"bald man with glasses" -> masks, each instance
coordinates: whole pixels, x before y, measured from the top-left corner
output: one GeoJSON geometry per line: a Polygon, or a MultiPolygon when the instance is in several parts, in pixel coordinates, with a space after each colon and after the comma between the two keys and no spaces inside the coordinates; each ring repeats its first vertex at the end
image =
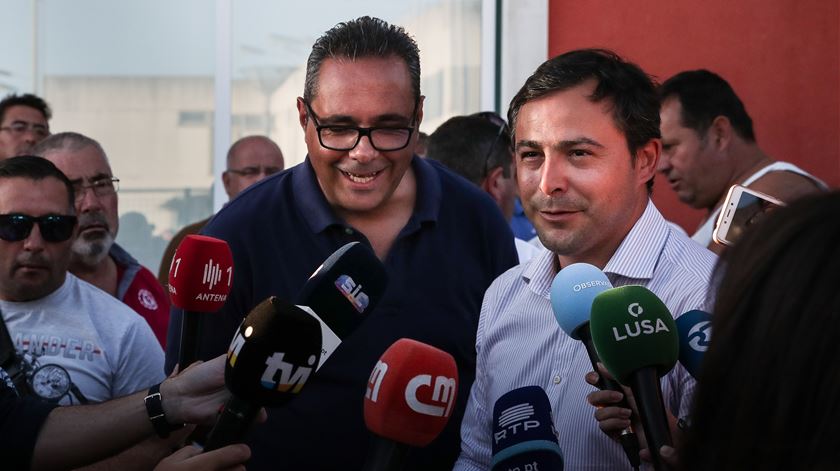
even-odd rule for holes
{"type": "Polygon", "coordinates": [[[115,241],[119,227],[118,200],[119,179],[114,177],[105,151],[97,141],[81,134],[72,132],[65,132],[52,135],[35,146],[31,152],[50,160],[71,180],[75,193],[74,207],[79,220],[79,234],[72,247],[70,270],[74,275],[94,285],[123,302],[145,319],[153,331],[161,346],[165,346],[169,315],[169,297],[152,272],[141,264],[115,241]]]}
{"type": "MultiPolygon", "coordinates": [[[[253,135],[241,138],[232,144],[227,153],[227,168],[222,174],[222,181],[226,192],[230,200],[234,199],[238,194],[250,186],[284,169],[284,158],[281,150],[277,144],[266,136],[253,135]]],[[[198,234],[211,218],[209,217],[200,221],[187,225],[174,235],[168,244],[162,257],[158,275],[159,282],[165,287],[168,283],[168,277],[172,259],[178,246],[187,235],[198,234]]]]}

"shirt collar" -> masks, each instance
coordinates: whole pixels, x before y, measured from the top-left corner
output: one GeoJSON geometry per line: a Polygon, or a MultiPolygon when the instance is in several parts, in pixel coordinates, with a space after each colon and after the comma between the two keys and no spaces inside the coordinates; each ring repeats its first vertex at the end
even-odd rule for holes
{"type": "MultiPolygon", "coordinates": [[[[331,226],[346,226],[345,222],[336,215],[320,188],[314,169],[311,164],[308,154],[303,163],[293,168],[292,173],[292,182],[296,203],[304,219],[314,233],[319,233],[331,226]]],[[[442,192],[440,179],[432,166],[426,161],[414,155],[411,164],[415,174],[417,185],[417,194],[414,213],[409,224],[413,222],[436,221],[438,217],[442,198],[442,192]]]]}
{"type": "MultiPolygon", "coordinates": [[[[670,232],[670,227],[652,202],[649,199],[646,208],[642,215],[636,222],[603,269],[603,273],[641,280],[648,280],[652,278],[661,253],[670,232]]],[[[552,281],[557,273],[556,254],[545,248],[541,253],[530,260],[523,268],[522,276],[525,282],[533,292],[548,299],[552,281]]]]}
{"type": "Polygon", "coordinates": [[[604,273],[640,280],[649,280],[653,277],[656,266],[670,232],[670,228],[667,222],[652,202],[650,199],[644,212],[621,243],[604,268],[604,273]]]}

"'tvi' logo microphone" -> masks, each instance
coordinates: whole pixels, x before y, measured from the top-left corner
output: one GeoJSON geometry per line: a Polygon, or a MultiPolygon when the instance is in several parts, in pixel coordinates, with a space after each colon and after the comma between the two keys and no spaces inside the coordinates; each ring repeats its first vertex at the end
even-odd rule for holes
{"type": "Polygon", "coordinates": [[[215,285],[218,284],[221,279],[222,274],[221,268],[219,263],[214,264],[212,258],[204,265],[203,279],[202,277],[202,284],[208,284],[208,289],[212,290],[215,285]]]}

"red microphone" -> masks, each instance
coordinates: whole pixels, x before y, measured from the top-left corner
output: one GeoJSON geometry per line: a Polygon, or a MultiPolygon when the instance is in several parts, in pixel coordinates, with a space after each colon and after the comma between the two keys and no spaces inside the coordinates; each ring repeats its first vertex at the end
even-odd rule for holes
{"type": "Polygon", "coordinates": [[[449,353],[415,340],[403,338],[391,345],[381,357],[375,366],[368,381],[364,403],[364,417],[367,428],[375,434],[373,450],[366,461],[365,470],[391,470],[400,469],[410,446],[423,447],[429,444],[442,432],[448,421],[457,398],[458,371],[454,358],[449,353]]]}
{"type": "Polygon", "coordinates": [[[226,241],[201,235],[188,235],[181,242],[177,248],[172,260],[169,273],[169,291],[172,303],[183,310],[180,341],[179,362],[181,371],[197,360],[197,341],[200,335],[200,314],[218,311],[226,301],[232,285],[233,267],[233,256],[226,241]]]}

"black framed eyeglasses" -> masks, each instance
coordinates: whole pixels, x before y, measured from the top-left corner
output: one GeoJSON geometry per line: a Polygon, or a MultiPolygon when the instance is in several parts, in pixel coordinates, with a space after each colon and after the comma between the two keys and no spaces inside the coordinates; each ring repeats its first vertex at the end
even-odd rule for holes
{"type": "Polygon", "coordinates": [[[98,197],[103,197],[115,194],[119,189],[119,179],[114,177],[105,177],[101,178],[97,178],[86,184],[80,180],[72,182],[76,201],[78,202],[84,198],[86,190],[89,189],[98,197]]]}
{"type": "Polygon", "coordinates": [[[415,129],[417,107],[419,102],[415,102],[414,110],[412,112],[412,121],[410,126],[400,127],[387,126],[383,127],[361,127],[341,125],[321,125],[318,118],[307,101],[302,100],[306,107],[308,113],[312,118],[321,146],[328,149],[338,151],[349,151],[356,147],[363,136],[367,136],[373,148],[382,152],[401,150],[408,146],[411,136],[415,129]]]}
{"type": "Polygon", "coordinates": [[[67,241],[72,235],[77,222],[76,216],[68,215],[49,215],[37,217],[17,213],[13,214],[4,214],[0,215],[0,239],[11,242],[16,242],[26,239],[30,234],[35,223],[38,224],[41,236],[45,241],[54,243],[67,241]]]}

